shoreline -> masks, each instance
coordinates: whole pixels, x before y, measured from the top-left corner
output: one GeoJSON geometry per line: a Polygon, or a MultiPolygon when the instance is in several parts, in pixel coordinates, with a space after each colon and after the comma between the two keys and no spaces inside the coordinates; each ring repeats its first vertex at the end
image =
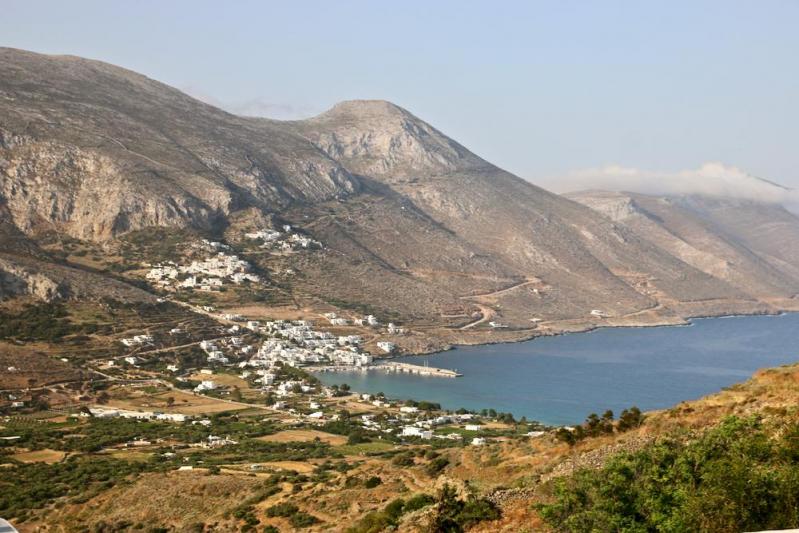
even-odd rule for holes
{"type": "MultiPolygon", "coordinates": [[[[556,331],[534,334],[522,335],[517,338],[491,340],[484,342],[462,342],[448,343],[440,348],[380,356],[375,360],[393,360],[398,358],[428,355],[433,356],[454,350],[460,347],[487,346],[501,344],[514,344],[532,341],[540,338],[589,333],[602,329],[631,328],[639,329],[675,327],[689,327],[693,325],[693,321],[709,319],[740,318],[762,316],[776,317],[788,314],[799,313],[799,308],[795,309],[779,309],[772,311],[764,311],[745,313],[704,314],[681,317],[682,323],[659,322],[632,324],[610,324],[579,326],[573,330],[556,331]]],[[[526,331],[520,328],[519,332],[526,331]]],[[[533,328],[530,332],[536,332],[533,328]]]]}
{"type": "MultiPolygon", "coordinates": [[[[637,329],[668,327],[693,327],[701,321],[723,319],[742,319],[762,317],[767,318],[777,318],[795,315],[799,315],[799,311],[770,312],[710,315],[698,316],[688,319],[682,324],[660,324],[625,326],[611,326],[595,327],[581,331],[572,331],[553,334],[547,336],[558,336],[575,333],[584,333],[604,329],[610,330],[614,328],[627,327],[637,329]]],[[[404,392],[395,391],[391,392],[386,391],[389,397],[402,400],[406,399],[440,401],[437,397],[429,398],[420,390],[415,391],[411,389],[404,392]]],[[[705,391],[696,396],[689,395],[684,397],[675,398],[669,405],[676,405],[682,402],[696,400],[723,391],[728,385],[720,385],[720,387],[705,391]]],[[[556,427],[574,422],[558,422],[547,416],[540,413],[527,414],[528,418],[556,427]]],[[[413,354],[392,356],[391,359],[402,358],[415,358],[420,356],[442,354],[460,347],[464,347],[469,345],[460,345],[426,354],[413,354]]],[[[769,368],[780,365],[774,364],[764,364],[751,371],[747,370],[747,375],[735,377],[730,383],[734,384],[745,380],[755,374],[762,368],[769,368]]],[[[527,341],[506,341],[502,342],[481,343],[470,345],[475,347],[493,344],[513,344],[527,341]]],[[[645,408],[646,411],[657,411],[669,408],[663,405],[645,408]]],[[[369,388],[363,390],[356,384],[349,382],[354,391],[368,393],[369,388]]],[[[454,403],[446,408],[465,407],[474,411],[473,407],[454,403]]],[[[428,382],[420,386],[425,389],[436,386],[434,382],[428,382]]],[[[488,363],[493,360],[489,354],[484,354],[483,359],[488,363]]],[[[507,406],[491,405],[491,401],[485,404],[500,409],[507,409],[507,406]]],[[[447,361],[447,366],[454,367],[458,365],[452,360],[447,361]]],[[[791,364],[799,359],[793,358],[788,362],[779,364],[791,364]]],[[[405,360],[412,364],[419,364],[418,360],[405,360]]],[[[475,372],[464,371],[464,375],[475,374],[475,372]]],[[[437,364],[431,359],[430,364],[437,364]]],[[[513,408],[511,412],[518,413],[513,408]]],[[[532,357],[535,354],[526,354],[532,357]]]]}

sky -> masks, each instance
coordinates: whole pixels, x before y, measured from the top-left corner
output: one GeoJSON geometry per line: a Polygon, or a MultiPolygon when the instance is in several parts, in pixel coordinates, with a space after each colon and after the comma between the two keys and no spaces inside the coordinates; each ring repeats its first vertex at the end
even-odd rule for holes
{"type": "Polygon", "coordinates": [[[0,0],[0,45],[48,53],[77,55],[110,62],[145,74],[233,112],[279,118],[302,118],[322,112],[338,101],[364,98],[389,100],[404,107],[486,159],[526,179],[555,190],[591,187],[592,179],[616,169],[658,180],[698,172],[709,163],[799,188],[799,0],[730,0],[489,2],[453,1],[238,1],[232,2],[182,1],[0,0]]]}

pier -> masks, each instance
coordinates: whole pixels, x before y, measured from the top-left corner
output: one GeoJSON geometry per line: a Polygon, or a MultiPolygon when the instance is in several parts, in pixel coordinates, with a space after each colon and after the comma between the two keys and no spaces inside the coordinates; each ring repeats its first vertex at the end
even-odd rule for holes
{"type": "Polygon", "coordinates": [[[389,362],[381,362],[365,366],[347,366],[339,365],[311,366],[303,367],[304,370],[312,372],[356,372],[379,371],[390,373],[399,373],[414,374],[424,376],[453,378],[463,376],[455,370],[403,363],[387,361],[389,362]]]}
{"type": "Polygon", "coordinates": [[[416,365],[407,363],[391,362],[375,364],[371,368],[391,373],[405,373],[437,377],[447,377],[451,378],[463,376],[455,370],[446,369],[427,366],[416,365]]]}

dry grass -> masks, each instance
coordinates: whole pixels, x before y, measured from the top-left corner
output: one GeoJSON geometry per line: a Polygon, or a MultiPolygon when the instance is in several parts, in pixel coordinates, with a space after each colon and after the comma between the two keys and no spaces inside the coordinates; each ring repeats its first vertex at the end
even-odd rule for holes
{"type": "Polygon", "coordinates": [[[312,441],[318,438],[321,441],[329,444],[335,446],[346,444],[347,438],[341,435],[337,435],[315,430],[287,430],[274,434],[261,437],[258,439],[270,442],[303,442],[312,441]]]}
{"type": "Polygon", "coordinates": [[[297,461],[276,461],[274,462],[259,463],[264,467],[277,469],[291,471],[295,471],[299,473],[312,473],[317,466],[313,463],[297,461]]]}
{"type": "Polygon", "coordinates": [[[205,380],[211,380],[220,385],[232,388],[237,386],[242,392],[250,388],[248,382],[240,377],[229,374],[221,373],[215,373],[211,375],[206,374],[202,374],[198,372],[190,376],[189,379],[198,381],[205,380]]]}
{"type": "Polygon", "coordinates": [[[26,451],[17,453],[11,456],[12,458],[25,463],[34,463],[41,462],[49,464],[60,462],[66,457],[66,452],[48,449],[41,449],[43,450],[26,451]]]}
{"type": "Polygon", "coordinates": [[[258,305],[246,305],[242,306],[225,307],[224,311],[233,314],[239,314],[248,318],[259,320],[275,319],[290,320],[296,320],[308,317],[308,310],[302,310],[295,307],[258,305]]]}
{"type": "Polygon", "coordinates": [[[245,409],[245,407],[233,404],[217,399],[205,396],[193,394],[176,390],[171,390],[158,393],[135,396],[111,398],[106,407],[143,411],[156,410],[168,413],[176,413],[190,415],[210,414],[245,409]],[[174,398],[174,404],[167,408],[167,402],[170,397],[174,398]]]}
{"type": "Polygon", "coordinates": [[[0,341],[0,389],[22,389],[30,386],[37,387],[62,381],[71,381],[79,379],[82,373],[70,365],[47,355],[50,348],[45,344],[38,344],[30,343],[24,346],[20,346],[10,342],[0,341]],[[8,371],[8,367],[15,367],[15,371],[8,371]]]}
{"type": "Polygon", "coordinates": [[[217,522],[219,531],[236,531],[235,523],[222,517],[249,496],[259,480],[248,476],[208,475],[204,470],[163,474],[148,474],[141,477],[132,485],[121,485],[97,497],[89,505],[65,506],[62,511],[65,515],[57,522],[63,527],[62,531],[73,531],[79,529],[74,522],[76,518],[83,518],[88,526],[98,522],[113,523],[119,520],[130,520],[136,522],[173,525],[176,529],[181,530],[199,522],[217,522]]]}

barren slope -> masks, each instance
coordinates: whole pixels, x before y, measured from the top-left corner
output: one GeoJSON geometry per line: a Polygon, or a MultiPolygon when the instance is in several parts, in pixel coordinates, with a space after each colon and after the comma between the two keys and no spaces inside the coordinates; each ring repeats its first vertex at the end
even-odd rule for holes
{"type": "MultiPolygon", "coordinates": [[[[156,226],[189,227],[209,235],[231,237],[229,227],[243,211],[278,215],[324,243],[322,252],[278,259],[297,273],[286,290],[318,302],[372,309],[398,318],[457,328],[479,317],[468,332],[487,328],[488,317],[516,327],[520,336],[530,334],[532,317],[588,325],[598,323],[593,310],[629,321],[652,309],[646,323],[677,315],[775,310],[760,299],[794,295],[788,278],[797,268],[799,239],[781,251],[778,238],[751,234],[751,262],[768,262],[770,275],[750,269],[732,277],[583,205],[545,191],[485,161],[406,110],[384,101],[347,101],[312,119],[288,122],[234,116],[193,99],[166,85],[118,67],[75,57],[47,56],[11,49],[0,49],[0,212],[9,253],[33,254],[43,236],[55,233],[102,244],[127,233],[156,226]],[[456,325],[447,316],[463,316],[456,325]]],[[[716,211],[719,224],[735,224],[721,209],[716,211]]]]}

